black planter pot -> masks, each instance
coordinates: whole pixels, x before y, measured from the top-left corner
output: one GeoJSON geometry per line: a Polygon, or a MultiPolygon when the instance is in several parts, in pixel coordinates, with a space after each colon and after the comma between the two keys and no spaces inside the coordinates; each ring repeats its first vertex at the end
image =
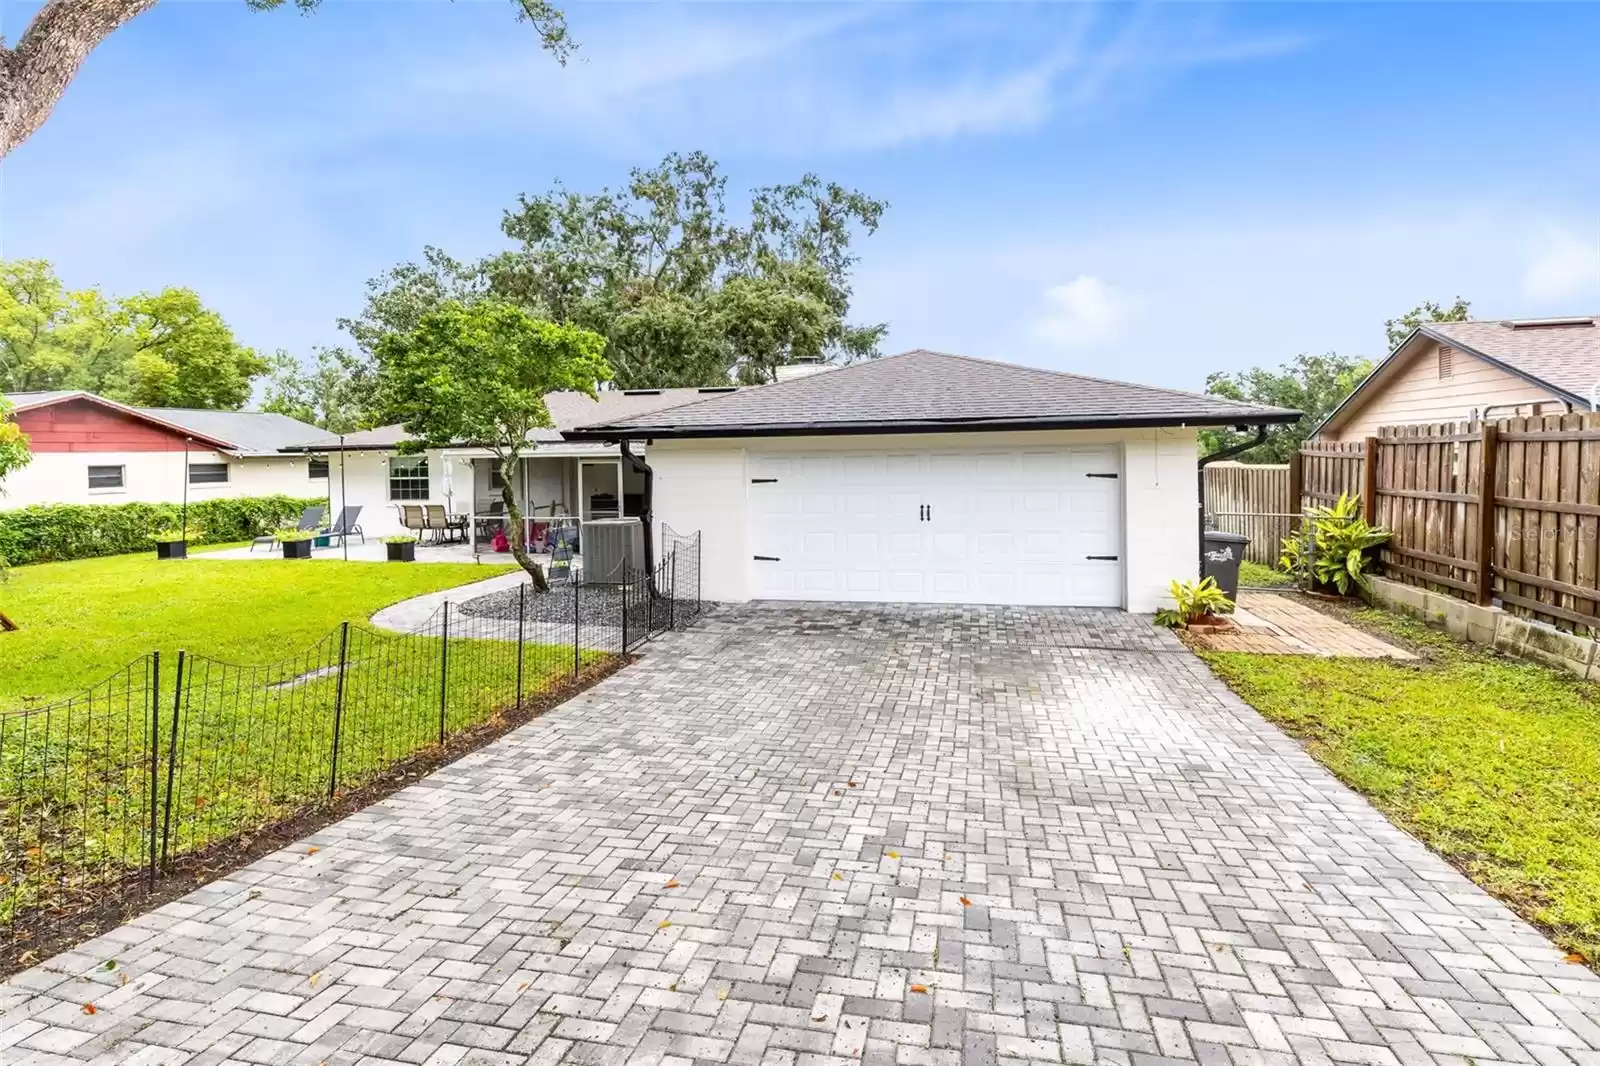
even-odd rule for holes
{"type": "Polygon", "coordinates": [[[161,541],[156,543],[156,553],[158,559],[182,559],[187,557],[187,541],[161,541]]]}
{"type": "Polygon", "coordinates": [[[394,542],[386,543],[387,561],[414,562],[416,543],[412,542],[394,542]]]}
{"type": "Polygon", "coordinates": [[[311,559],[312,541],[308,540],[288,541],[281,542],[284,559],[311,559]]]}

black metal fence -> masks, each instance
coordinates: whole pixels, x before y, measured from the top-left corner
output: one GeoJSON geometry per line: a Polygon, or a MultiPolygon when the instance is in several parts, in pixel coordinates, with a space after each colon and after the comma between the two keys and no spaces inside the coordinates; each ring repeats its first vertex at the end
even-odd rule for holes
{"type": "Polygon", "coordinates": [[[672,539],[653,573],[636,572],[620,583],[558,585],[539,595],[524,584],[491,600],[444,604],[421,625],[400,634],[346,621],[303,653],[266,665],[244,665],[181,651],[174,657],[152,652],[73,698],[0,715],[0,973],[89,935],[138,910],[167,874],[183,868],[226,869],[241,856],[241,844],[265,832],[292,830],[297,821],[441,755],[573,691],[651,638],[700,616],[698,536],[672,539]]]}

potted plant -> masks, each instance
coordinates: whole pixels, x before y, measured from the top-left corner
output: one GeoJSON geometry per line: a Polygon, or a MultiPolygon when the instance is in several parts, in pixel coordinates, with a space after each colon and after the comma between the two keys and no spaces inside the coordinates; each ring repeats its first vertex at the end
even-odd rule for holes
{"type": "Polygon", "coordinates": [[[1376,550],[1392,537],[1392,530],[1370,524],[1361,517],[1359,498],[1343,494],[1333,506],[1312,508],[1299,535],[1284,539],[1279,565],[1282,570],[1295,576],[1312,591],[1347,596],[1353,588],[1367,588],[1367,570],[1371,567],[1376,550]]]}
{"type": "MultiPolygon", "coordinates": [[[[188,533],[180,529],[164,529],[153,534],[151,539],[155,542],[157,559],[186,559],[188,533]]],[[[200,532],[197,530],[192,533],[198,537],[200,532]]]]}
{"type": "Polygon", "coordinates": [[[1198,582],[1173,580],[1168,587],[1176,607],[1156,612],[1155,620],[1156,624],[1174,628],[1222,629],[1233,626],[1224,616],[1233,612],[1236,606],[1210,576],[1198,582]]]}
{"type": "Polygon", "coordinates": [[[415,562],[416,537],[408,534],[396,534],[382,537],[381,541],[386,547],[388,561],[415,562]]]}
{"type": "Polygon", "coordinates": [[[289,527],[277,530],[274,535],[282,547],[284,559],[311,559],[312,542],[318,534],[314,531],[289,527]]]}

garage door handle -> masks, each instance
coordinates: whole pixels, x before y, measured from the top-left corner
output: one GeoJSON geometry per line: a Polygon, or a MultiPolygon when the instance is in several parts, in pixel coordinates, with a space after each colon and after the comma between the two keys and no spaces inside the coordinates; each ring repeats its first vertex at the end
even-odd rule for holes
{"type": "Polygon", "coordinates": [[[776,478],[751,478],[751,484],[762,484],[775,483],[779,480],[776,478]]]}
{"type": "Polygon", "coordinates": [[[762,555],[756,555],[752,558],[756,561],[780,561],[779,557],[766,556],[762,555]]]}
{"type": "Polygon", "coordinates": [[[1112,479],[1118,479],[1118,473],[1087,473],[1086,476],[1091,478],[1112,479]]]}
{"type": "Polygon", "coordinates": [[[1114,555],[1089,555],[1084,558],[1094,561],[1118,561],[1120,556],[1114,555]]]}

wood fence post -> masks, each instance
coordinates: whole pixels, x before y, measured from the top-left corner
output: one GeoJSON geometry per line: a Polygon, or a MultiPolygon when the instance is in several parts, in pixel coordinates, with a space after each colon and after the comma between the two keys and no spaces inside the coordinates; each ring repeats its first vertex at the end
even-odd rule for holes
{"type": "Polygon", "coordinates": [[[1364,439],[1363,463],[1363,483],[1362,502],[1363,518],[1369,525],[1375,524],[1377,511],[1379,438],[1373,436],[1369,436],[1364,439]]]}
{"type": "Polygon", "coordinates": [[[1480,467],[1480,482],[1478,496],[1478,542],[1477,603],[1482,606],[1490,605],[1493,593],[1493,565],[1495,549],[1495,491],[1498,444],[1498,426],[1487,421],[1482,428],[1480,467]]]}
{"type": "Polygon", "coordinates": [[[1288,482],[1288,508],[1290,513],[1289,528],[1290,536],[1294,536],[1301,527],[1301,514],[1303,510],[1303,453],[1297,449],[1289,458],[1288,482]]]}

